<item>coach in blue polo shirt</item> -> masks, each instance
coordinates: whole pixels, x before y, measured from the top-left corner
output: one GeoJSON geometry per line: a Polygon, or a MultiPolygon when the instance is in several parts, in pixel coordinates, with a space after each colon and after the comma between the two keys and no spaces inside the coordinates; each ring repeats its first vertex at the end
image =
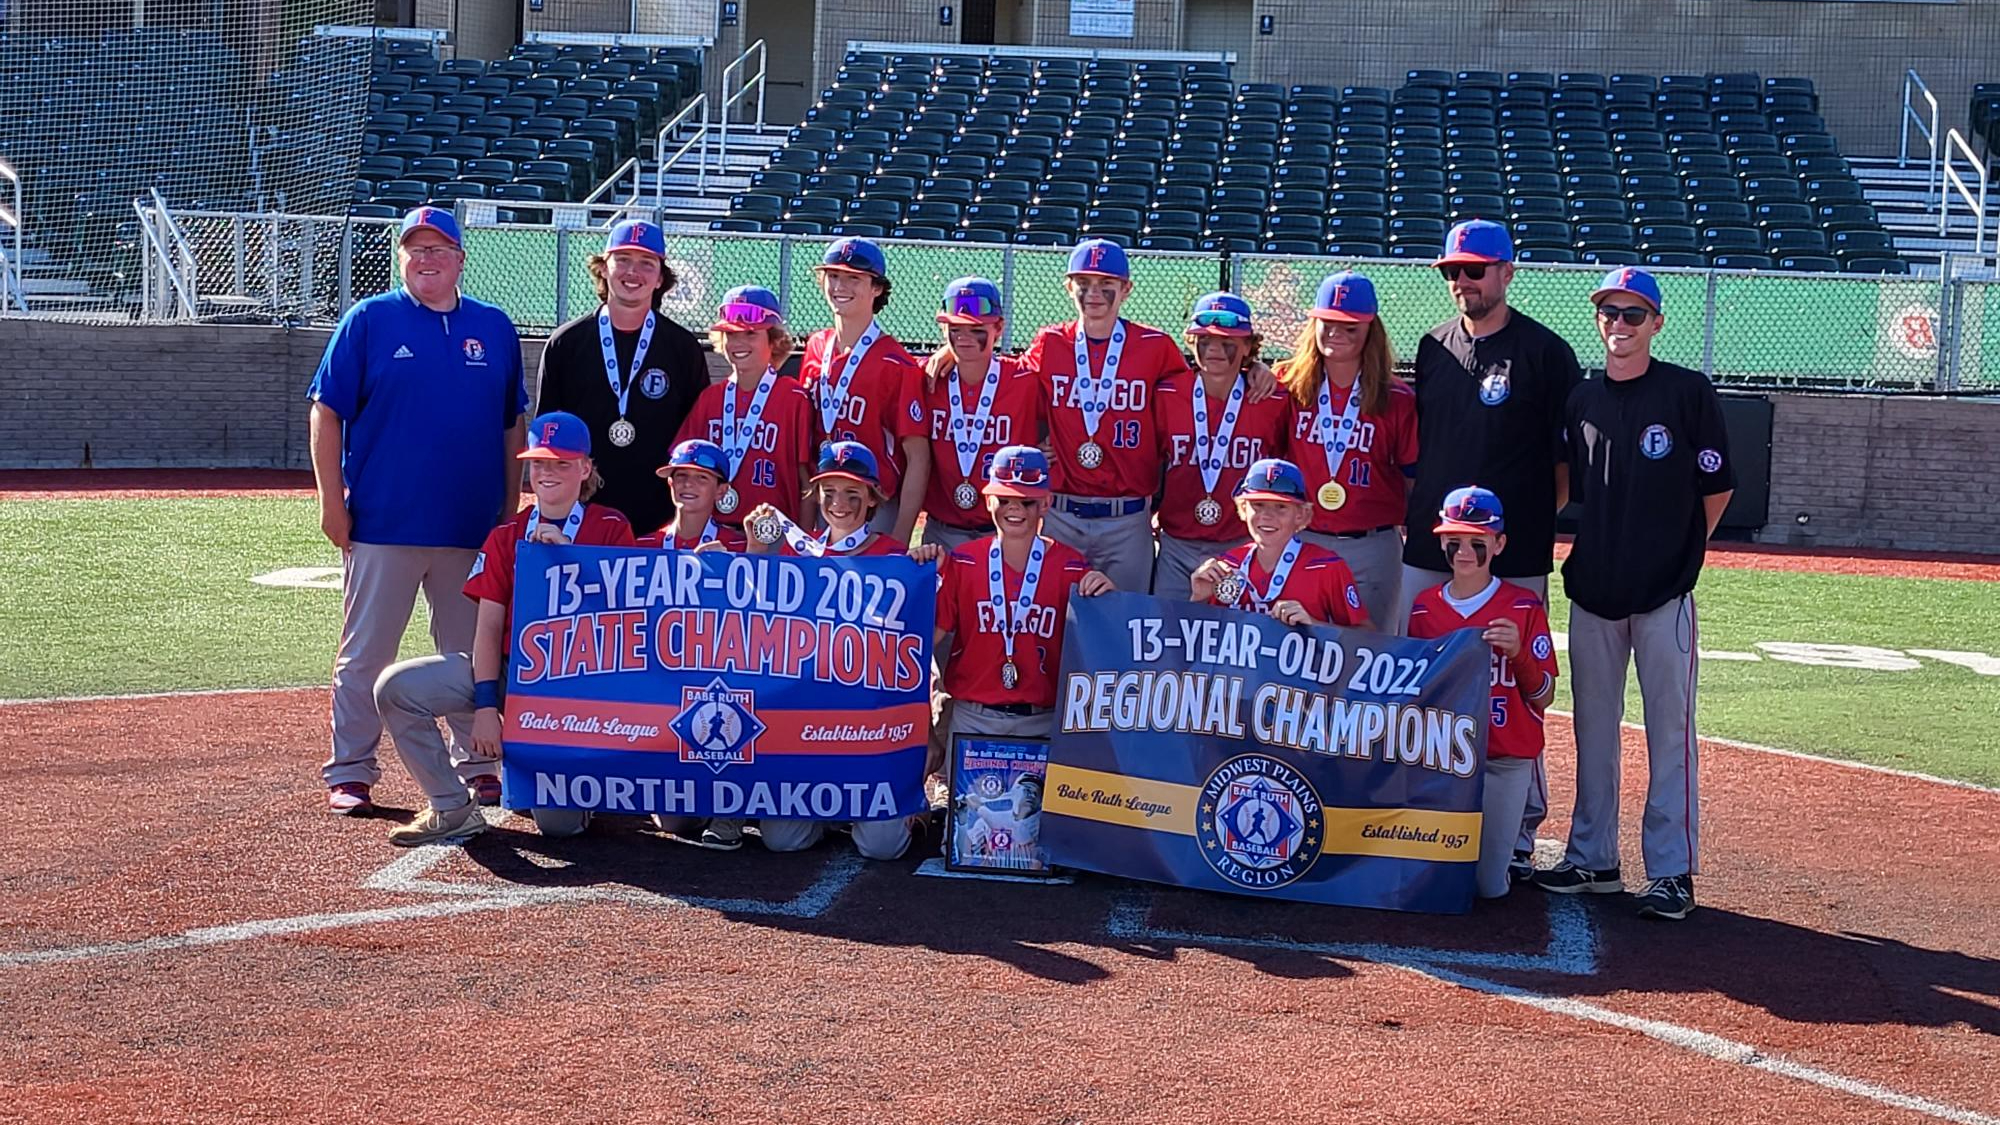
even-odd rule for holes
{"type": "MultiPolygon", "coordinates": [[[[360,302],[340,321],[311,385],[309,435],[324,534],[342,552],[344,581],[342,634],[333,670],[331,755],[322,769],[333,813],[372,812],[371,788],[380,774],[375,755],[383,727],[372,697],[376,679],[395,658],[420,589],[428,603],[432,638],[441,653],[471,650],[477,607],[461,593],[479,545],[519,494],[514,456],[523,445],[526,396],[518,331],[504,312],[457,291],[465,260],[459,229],[450,212],[425,206],[404,216],[396,254],[404,287],[360,302]]],[[[489,762],[464,766],[474,791],[496,804],[500,787],[489,762]]],[[[471,743],[469,731],[454,728],[457,760],[465,763],[471,743]]]]}

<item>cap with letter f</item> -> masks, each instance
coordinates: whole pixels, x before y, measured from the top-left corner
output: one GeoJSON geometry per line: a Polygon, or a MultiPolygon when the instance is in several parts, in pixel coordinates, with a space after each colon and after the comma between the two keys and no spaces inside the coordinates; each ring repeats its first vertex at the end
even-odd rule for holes
{"type": "Polygon", "coordinates": [[[591,456],[591,440],[589,428],[581,418],[569,412],[553,411],[538,416],[528,425],[527,446],[519,455],[517,459],[572,460],[591,456]]]}
{"type": "Polygon", "coordinates": [[[1252,463],[1233,495],[1240,500],[1267,500],[1308,503],[1307,485],[1303,473],[1295,463],[1284,459],[1266,458],[1252,463]]]}
{"type": "Polygon", "coordinates": [[[1083,275],[1105,276],[1125,280],[1130,279],[1130,266],[1125,250],[1110,239],[1095,238],[1081,241],[1071,252],[1067,275],[1073,277],[1083,275]]]}
{"type": "Polygon", "coordinates": [[[1589,296],[1592,304],[1601,304],[1604,298],[1616,294],[1627,294],[1645,301],[1655,313],[1662,312],[1662,294],[1656,279],[1646,271],[1632,267],[1620,267],[1607,273],[1596,290],[1589,296]]]}
{"type": "Polygon", "coordinates": [[[678,469],[693,469],[709,473],[722,482],[727,482],[730,476],[727,455],[720,445],[703,439],[690,439],[673,446],[668,462],[655,471],[657,476],[669,477],[678,469]]]}
{"type": "Polygon", "coordinates": [[[1215,292],[1204,296],[1195,302],[1186,336],[1199,336],[1247,337],[1254,334],[1251,306],[1242,296],[1227,292],[1215,292]]]}
{"type": "Polygon", "coordinates": [[[455,246],[463,246],[460,228],[454,215],[450,210],[426,205],[415,208],[406,213],[401,223],[398,238],[399,245],[417,231],[427,229],[437,232],[446,238],[455,246]]]}
{"type": "Polygon", "coordinates": [[[1505,526],[1503,505],[1496,494],[1482,487],[1468,486],[1452,490],[1445,497],[1439,511],[1439,522],[1432,531],[1437,534],[1503,534],[1505,526]]]}
{"type": "Polygon", "coordinates": [[[824,253],[821,263],[814,269],[853,272],[875,277],[886,277],[886,260],[882,250],[873,242],[865,238],[849,236],[833,242],[824,253]]]}
{"type": "Polygon", "coordinates": [[[1050,492],[1050,468],[1048,458],[1039,448],[1025,445],[1010,445],[1002,448],[995,453],[987,483],[982,490],[985,495],[1033,500],[1047,497],[1050,492]]]}
{"type": "Polygon", "coordinates": [[[1483,219],[1473,219],[1459,223],[1451,228],[1446,237],[1445,254],[1433,262],[1434,266],[1458,264],[1488,264],[1513,261],[1514,251],[1511,237],[1506,227],[1499,223],[1483,219]]]}
{"type": "Polygon", "coordinates": [[[620,251],[632,250],[644,252],[663,260],[665,251],[664,236],[660,227],[642,220],[626,220],[613,227],[607,238],[603,253],[608,255],[620,251]]]}
{"type": "Polygon", "coordinates": [[[954,280],[945,289],[937,319],[939,324],[965,326],[991,325],[1004,318],[1003,294],[995,283],[985,278],[968,276],[954,280]]]}
{"type": "Polygon", "coordinates": [[[862,443],[853,441],[834,441],[822,446],[811,482],[815,484],[828,479],[844,479],[865,485],[880,498],[882,494],[878,462],[872,451],[862,443]]]}
{"type": "Polygon", "coordinates": [[[782,306],[777,294],[762,286],[746,285],[729,290],[724,296],[717,321],[711,325],[711,330],[726,332],[746,332],[770,327],[782,322],[782,306]]]}

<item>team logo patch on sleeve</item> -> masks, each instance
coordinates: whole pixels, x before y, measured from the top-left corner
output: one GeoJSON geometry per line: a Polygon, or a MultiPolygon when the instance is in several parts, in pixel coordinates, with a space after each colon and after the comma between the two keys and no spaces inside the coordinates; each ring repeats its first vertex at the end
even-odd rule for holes
{"type": "Polygon", "coordinates": [[[1723,464],[1723,455],[1719,450],[1711,448],[1699,450],[1698,457],[1699,468],[1704,472],[1713,473],[1719,471],[1723,464]]]}
{"type": "Polygon", "coordinates": [[[917,399],[912,399],[909,405],[909,414],[913,422],[920,423],[924,421],[924,412],[922,404],[917,399]]]}
{"type": "Polygon", "coordinates": [[[1346,589],[1346,599],[1351,608],[1360,608],[1361,602],[1357,589],[1354,585],[1349,584],[1346,589]]]}
{"type": "Polygon", "coordinates": [[[468,574],[467,580],[478,576],[483,573],[486,561],[486,557],[483,551],[477,554],[468,574]]]}
{"type": "Polygon", "coordinates": [[[1647,427],[1642,434],[1640,441],[1640,450],[1647,458],[1657,460],[1665,457],[1672,451],[1673,443],[1671,432],[1662,424],[1654,424],[1647,427]]]}
{"type": "Polygon", "coordinates": [[[1535,637],[1532,643],[1533,654],[1539,659],[1548,659],[1552,651],[1552,641],[1549,635],[1542,634],[1535,637]]]}

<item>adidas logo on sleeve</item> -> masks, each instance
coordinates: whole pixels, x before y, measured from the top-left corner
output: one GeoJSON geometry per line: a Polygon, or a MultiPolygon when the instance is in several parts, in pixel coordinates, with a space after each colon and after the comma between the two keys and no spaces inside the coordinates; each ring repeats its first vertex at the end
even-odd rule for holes
{"type": "Polygon", "coordinates": [[[393,354],[393,358],[398,359],[403,359],[414,358],[414,354],[407,345],[400,345],[393,354]]]}

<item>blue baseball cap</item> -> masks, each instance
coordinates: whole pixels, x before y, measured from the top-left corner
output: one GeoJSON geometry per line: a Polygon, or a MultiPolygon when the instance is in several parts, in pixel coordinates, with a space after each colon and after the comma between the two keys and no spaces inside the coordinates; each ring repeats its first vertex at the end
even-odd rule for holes
{"type": "Polygon", "coordinates": [[[1439,512],[1440,523],[1433,529],[1434,533],[1491,534],[1503,534],[1505,526],[1503,506],[1497,495],[1487,489],[1475,486],[1457,488],[1446,495],[1439,512]]]}
{"type": "Polygon", "coordinates": [[[1253,335],[1252,308],[1244,298],[1228,292],[1215,292],[1202,297],[1195,302],[1186,336],[1202,336],[1245,337],[1253,335]]]}
{"type": "Polygon", "coordinates": [[[581,418],[569,412],[555,411],[536,416],[528,427],[527,448],[517,455],[519,459],[568,460],[591,456],[592,445],[589,428],[581,418]]]}
{"type": "Polygon", "coordinates": [[[1003,298],[999,286],[986,278],[969,276],[954,280],[945,288],[940,311],[936,318],[938,323],[949,325],[989,325],[1004,318],[1003,298]]]}
{"type": "Polygon", "coordinates": [[[1051,479],[1049,460],[1039,448],[1023,445],[1010,445],[995,452],[987,484],[982,488],[984,495],[1025,499],[1040,499],[1049,495],[1051,479]]]}
{"type": "Polygon", "coordinates": [[[1351,271],[1345,271],[1324,277],[1319,287],[1314,307],[1308,315],[1315,319],[1359,323],[1375,320],[1378,313],[1378,299],[1372,282],[1361,274],[1351,271]]]}
{"type": "Polygon", "coordinates": [[[861,443],[852,441],[836,441],[822,445],[814,474],[810,479],[810,483],[816,484],[825,479],[838,478],[848,479],[868,486],[879,498],[882,494],[878,463],[874,453],[861,443]]]}
{"type": "Polygon", "coordinates": [[[1656,279],[1644,270],[1631,267],[1619,267],[1606,274],[1597,289],[1589,296],[1593,304],[1600,303],[1602,298],[1610,294],[1623,293],[1638,297],[1647,302],[1656,313],[1662,311],[1662,295],[1656,279]]]}
{"type": "Polygon", "coordinates": [[[1068,275],[1099,275],[1125,279],[1130,278],[1130,267],[1126,253],[1122,247],[1108,239],[1097,238],[1082,241],[1072,251],[1069,262],[1068,275]]]}
{"type": "Polygon", "coordinates": [[[627,220],[614,226],[608,236],[604,250],[607,255],[622,250],[641,250],[663,260],[665,249],[663,232],[659,226],[640,220],[627,220]]]}
{"type": "Polygon", "coordinates": [[[1474,219],[1459,223],[1451,228],[1446,237],[1445,254],[1434,262],[1433,266],[1453,264],[1484,264],[1513,261],[1514,253],[1511,237],[1506,227],[1499,223],[1482,219],[1474,219]]]}
{"type": "Polygon", "coordinates": [[[727,454],[718,444],[702,439],[691,439],[679,443],[672,449],[668,462],[655,471],[657,476],[669,477],[675,469],[692,468],[710,473],[720,481],[726,482],[729,478],[727,454]]]}
{"type": "Polygon", "coordinates": [[[434,230],[450,240],[456,246],[462,246],[462,237],[458,223],[450,210],[429,206],[421,206],[408,211],[402,220],[398,236],[398,245],[415,231],[421,229],[434,230]]]}
{"type": "Polygon", "coordinates": [[[1309,502],[1305,478],[1299,466],[1287,460],[1266,457],[1253,463],[1237,486],[1234,495],[1235,499],[1288,501],[1304,504],[1309,502]]]}
{"type": "Polygon", "coordinates": [[[846,237],[833,242],[824,253],[820,265],[815,269],[838,270],[860,273],[876,277],[886,277],[886,261],[882,250],[873,242],[861,237],[846,237]]]}
{"type": "Polygon", "coordinates": [[[771,326],[782,321],[782,308],[778,296],[766,287],[750,285],[733,288],[724,294],[717,322],[711,326],[711,330],[730,332],[752,331],[771,326]]]}

